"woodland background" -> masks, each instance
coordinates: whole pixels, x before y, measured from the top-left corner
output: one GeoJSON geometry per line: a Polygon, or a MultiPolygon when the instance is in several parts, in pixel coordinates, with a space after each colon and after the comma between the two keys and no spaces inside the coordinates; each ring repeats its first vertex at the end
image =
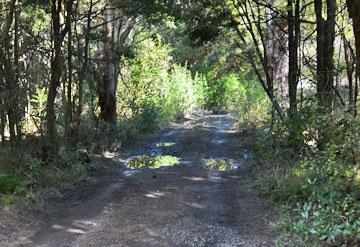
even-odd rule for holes
{"type": "Polygon", "coordinates": [[[261,165],[256,172],[258,190],[283,206],[284,214],[271,226],[282,231],[279,242],[292,242],[296,246],[314,241],[319,244],[354,246],[359,244],[360,234],[359,145],[360,123],[358,116],[358,103],[360,68],[360,0],[199,0],[159,1],[93,0],[0,0],[0,192],[5,203],[12,204],[17,200],[34,201],[40,196],[41,189],[86,175],[92,165],[88,164],[91,154],[116,149],[144,133],[165,125],[171,120],[192,112],[208,109],[219,111],[225,109],[232,111],[239,119],[239,129],[250,136],[261,165]]]}

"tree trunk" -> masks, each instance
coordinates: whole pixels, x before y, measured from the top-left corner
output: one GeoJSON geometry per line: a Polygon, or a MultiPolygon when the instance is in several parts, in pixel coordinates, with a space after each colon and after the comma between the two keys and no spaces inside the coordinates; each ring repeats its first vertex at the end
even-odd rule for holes
{"type": "MultiPolygon", "coordinates": [[[[79,137],[78,136],[79,131],[81,122],[81,116],[83,109],[83,85],[86,77],[88,64],[89,50],[90,36],[89,38],[91,27],[91,17],[93,6],[93,2],[94,1],[90,0],[90,5],[87,14],[86,27],[84,36],[85,40],[84,51],[84,60],[82,64],[78,79],[79,80],[78,85],[78,105],[76,110],[75,119],[75,131],[74,129],[75,138],[79,137]]],[[[78,47],[79,52],[80,51],[80,47],[78,47]]],[[[80,58],[80,53],[79,56],[80,58]]]]}
{"type": "Polygon", "coordinates": [[[297,92],[299,68],[298,63],[298,49],[300,34],[300,0],[295,0],[295,13],[294,10],[294,0],[288,0],[288,39],[289,61],[288,81],[289,93],[289,117],[293,116],[297,111],[297,92]]]}
{"type": "MultiPolygon", "coordinates": [[[[350,18],[352,18],[353,24],[353,28],[355,40],[356,56],[356,72],[358,80],[355,80],[356,84],[356,88],[357,86],[358,81],[360,81],[360,1],[358,0],[347,0],[347,5],[349,13],[350,18]]],[[[354,91],[356,92],[354,101],[356,102],[357,98],[357,90],[354,91]]]]}
{"type": "MultiPolygon", "coordinates": [[[[354,58],[352,47],[351,49],[351,44],[346,39],[345,35],[343,35],[344,56],[345,57],[346,71],[348,79],[349,91],[348,89],[349,101],[349,112],[355,116],[355,97],[356,99],[354,81],[353,75],[355,70],[355,65],[356,61],[354,61],[353,56],[354,58]]],[[[355,84],[356,82],[356,76],[355,78],[355,84]]]]}
{"type": "MultiPolygon", "coordinates": [[[[3,144],[6,142],[5,131],[6,121],[6,117],[4,112],[2,110],[0,113],[1,114],[0,117],[0,130],[1,140],[3,144]]],[[[3,107],[3,104],[1,104],[1,107],[3,107]]]]}
{"type": "Polygon", "coordinates": [[[104,25],[106,35],[103,42],[100,46],[101,57],[102,61],[102,74],[101,78],[98,82],[97,88],[99,97],[99,104],[101,112],[100,116],[103,121],[110,123],[114,123],[116,120],[116,99],[117,79],[116,62],[114,54],[115,52],[114,45],[115,47],[114,30],[115,22],[111,21],[114,15],[113,10],[105,10],[103,21],[108,21],[110,22],[104,25]]]}
{"type": "Polygon", "coordinates": [[[337,6],[336,0],[327,0],[326,3],[327,15],[327,19],[325,20],[322,14],[323,10],[323,0],[315,0],[314,2],[316,15],[317,33],[317,90],[318,104],[320,111],[324,113],[328,113],[332,111],[332,107],[334,99],[333,93],[334,73],[334,64],[333,59],[334,51],[335,29],[335,18],[337,6]]]}
{"type": "Polygon", "coordinates": [[[61,33],[61,26],[60,17],[62,6],[62,0],[52,0],[52,13],[53,45],[53,49],[50,68],[51,73],[51,77],[50,82],[48,88],[48,95],[46,107],[46,116],[47,134],[50,139],[54,141],[56,134],[56,124],[55,105],[55,101],[57,94],[57,90],[60,85],[61,76],[62,72],[62,65],[61,67],[62,59],[62,43],[63,37],[61,33]]]}
{"type": "MultiPolygon", "coordinates": [[[[99,104],[101,112],[101,119],[109,123],[114,123],[117,117],[116,110],[116,95],[120,65],[120,60],[121,50],[123,47],[126,40],[135,26],[136,18],[123,16],[123,18],[119,18],[114,22],[115,14],[114,10],[105,10],[104,16],[100,21],[107,23],[104,25],[106,36],[101,44],[99,45],[100,57],[102,61],[102,74],[97,83],[97,88],[99,99],[99,104]]],[[[122,12],[116,12],[116,16],[121,16],[122,12]]]]}
{"type": "Polygon", "coordinates": [[[67,91],[66,89],[67,94],[66,98],[67,98],[66,102],[65,117],[65,134],[67,145],[68,147],[72,146],[73,142],[73,113],[72,86],[72,75],[73,71],[72,56],[72,26],[71,24],[72,18],[71,12],[72,14],[72,4],[69,0],[67,3],[66,9],[67,13],[66,24],[68,32],[67,56],[67,64],[68,68],[67,73],[67,91]]]}
{"type": "MultiPolygon", "coordinates": [[[[62,69],[63,56],[62,51],[62,43],[70,25],[65,25],[65,29],[62,29],[61,17],[62,5],[62,0],[51,0],[52,22],[52,28],[53,33],[52,37],[53,47],[52,56],[50,64],[51,79],[48,88],[48,96],[46,106],[46,119],[47,135],[50,140],[55,140],[56,134],[56,125],[55,102],[57,94],[57,90],[61,83],[62,69]]],[[[72,5],[74,0],[67,0],[67,5],[72,5]]],[[[71,13],[67,13],[67,15],[71,15],[71,13]]]]}
{"type": "MultiPolygon", "coordinates": [[[[256,16],[252,9],[252,1],[245,1],[241,3],[237,4],[233,1],[232,3],[234,8],[238,13],[242,21],[250,35],[251,39],[253,43],[254,49],[246,49],[246,54],[253,69],[255,73],[258,78],[260,83],[267,95],[271,102],[273,107],[273,114],[275,110],[281,120],[283,120],[283,115],[282,110],[275,96],[274,92],[273,73],[273,69],[269,61],[269,57],[266,40],[266,32],[264,35],[264,31],[261,26],[261,15],[256,16]],[[259,60],[261,65],[259,69],[256,61],[257,57],[259,60]],[[260,48],[261,45],[263,48],[263,52],[260,48]]],[[[231,14],[232,24],[241,41],[245,47],[251,47],[248,42],[242,31],[239,27],[239,23],[236,16],[233,14],[231,14]]],[[[258,13],[260,11],[259,6],[257,6],[258,13]]]]}
{"type": "Polygon", "coordinates": [[[18,55],[18,26],[17,1],[13,0],[9,3],[9,10],[6,16],[5,26],[3,30],[3,35],[0,37],[4,51],[2,52],[4,71],[3,79],[5,83],[5,90],[8,92],[3,100],[4,104],[3,114],[4,113],[3,119],[6,119],[6,114],[7,116],[8,126],[10,135],[10,139],[11,147],[13,147],[15,142],[16,134],[16,126],[17,122],[16,113],[18,105],[19,94],[18,85],[18,74],[16,74],[18,71],[17,65],[18,55]]]}

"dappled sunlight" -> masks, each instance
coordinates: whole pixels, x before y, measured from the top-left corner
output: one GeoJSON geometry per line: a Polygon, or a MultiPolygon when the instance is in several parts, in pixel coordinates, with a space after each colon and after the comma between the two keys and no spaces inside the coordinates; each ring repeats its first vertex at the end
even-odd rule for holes
{"type": "Polygon", "coordinates": [[[75,220],[73,224],[75,226],[81,227],[88,226],[97,226],[97,223],[91,221],[85,220],[75,220]]]}
{"type": "Polygon", "coordinates": [[[238,133],[238,130],[236,129],[221,129],[217,130],[218,133],[229,134],[234,134],[238,133]]]}
{"type": "Polygon", "coordinates": [[[226,142],[226,140],[222,139],[214,139],[216,140],[212,140],[211,142],[219,145],[227,143],[226,142]]]}
{"type": "Polygon", "coordinates": [[[66,230],[66,232],[74,234],[85,234],[86,232],[85,231],[81,229],[70,228],[66,230]]]}
{"type": "Polygon", "coordinates": [[[140,171],[134,170],[124,170],[122,174],[127,177],[133,176],[134,175],[138,173],[140,171]]]}
{"type": "Polygon", "coordinates": [[[155,143],[155,147],[170,147],[175,145],[177,143],[173,142],[161,142],[156,144],[155,143]]]}
{"type": "Polygon", "coordinates": [[[170,136],[174,135],[176,132],[173,130],[170,131],[163,135],[167,137],[170,136]]]}
{"type": "Polygon", "coordinates": [[[53,227],[52,228],[57,230],[61,230],[66,228],[60,225],[55,224],[51,226],[53,227]]]}
{"type": "Polygon", "coordinates": [[[127,161],[127,159],[119,158],[118,161],[120,161],[120,162],[125,164],[127,161]]]}
{"type": "Polygon", "coordinates": [[[112,152],[106,151],[104,152],[103,153],[103,157],[108,159],[112,159],[116,158],[116,154],[112,152]]]}
{"type": "Polygon", "coordinates": [[[160,198],[164,196],[165,196],[165,192],[161,192],[157,191],[156,192],[148,191],[147,195],[146,193],[145,196],[146,197],[156,199],[160,198]]]}
{"type": "Polygon", "coordinates": [[[219,176],[213,175],[209,175],[208,180],[212,182],[223,182],[228,180],[219,176]]]}
{"type": "Polygon", "coordinates": [[[60,230],[71,234],[75,234],[77,235],[81,234],[85,234],[89,231],[91,227],[95,227],[99,224],[98,223],[88,220],[74,220],[72,224],[70,225],[66,225],[54,224],[50,227],[56,230],[60,230]]]}
{"type": "Polygon", "coordinates": [[[359,184],[360,182],[360,169],[359,169],[356,174],[356,179],[359,184]]]}
{"type": "Polygon", "coordinates": [[[63,230],[68,233],[75,234],[84,234],[87,232],[83,229],[71,227],[67,228],[69,227],[62,226],[57,224],[53,224],[55,225],[52,225],[52,228],[56,230],[63,230]]]}
{"type": "Polygon", "coordinates": [[[208,180],[202,177],[181,177],[184,179],[196,182],[203,181],[205,181],[208,180]]]}
{"type": "Polygon", "coordinates": [[[360,0],[191,0],[142,0],[138,1],[110,0],[1,0],[0,8],[0,246],[131,246],[285,246],[360,246],[360,0]]]}
{"type": "Polygon", "coordinates": [[[191,202],[184,202],[184,204],[190,207],[197,209],[205,209],[205,206],[201,204],[194,202],[189,203],[191,202]]]}

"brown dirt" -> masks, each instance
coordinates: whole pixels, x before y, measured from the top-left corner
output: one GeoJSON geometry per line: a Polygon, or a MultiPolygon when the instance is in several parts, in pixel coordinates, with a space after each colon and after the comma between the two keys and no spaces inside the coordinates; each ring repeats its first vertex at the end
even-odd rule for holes
{"type": "Polygon", "coordinates": [[[275,212],[267,202],[260,198],[251,186],[253,180],[251,171],[254,163],[246,148],[246,140],[232,128],[236,122],[228,115],[203,115],[194,116],[183,123],[172,124],[169,128],[149,135],[119,151],[110,161],[106,161],[100,170],[87,181],[61,193],[61,196],[49,198],[42,209],[31,211],[28,216],[17,222],[27,222],[12,228],[0,228],[0,246],[140,246],[192,246],[196,247],[219,246],[274,246],[274,235],[267,230],[266,222],[275,212]],[[138,155],[160,155],[158,154],[178,156],[182,161],[181,165],[152,170],[144,170],[136,171],[127,169],[124,163],[131,157],[138,155]],[[225,172],[209,170],[204,167],[204,159],[223,158],[230,159],[239,165],[239,168],[225,172]],[[155,147],[157,142],[175,142],[174,147],[155,147]]]}

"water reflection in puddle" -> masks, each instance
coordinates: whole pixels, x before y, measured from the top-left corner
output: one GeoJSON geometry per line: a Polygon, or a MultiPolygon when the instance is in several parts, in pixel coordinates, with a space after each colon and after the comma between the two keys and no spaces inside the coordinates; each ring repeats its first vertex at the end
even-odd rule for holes
{"type": "Polygon", "coordinates": [[[231,170],[238,169],[240,166],[239,162],[235,161],[237,160],[230,159],[224,158],[226,159],[222,159],[218,158],[220,159],[204,159],[205,167],[210,170],[214,170],[223,172],[231,170]]]}
{"type": "Polygon", "coordinates": [[[251,158],[250,153],[248,150],[244,150],[242,153],[242,155],[240,155],[241,158],[246,161],[250,159],[251,158]]]}
{"type": "Polygon", "coordinates": [[[123,175],[127,177],[129,177],[136,174],[137,173],[139,172],[135,170],[125,170],[124,172],[123,170],[123,175]]]}
{"type": "Polygon", "coordinates": [[[143,156],[138,156],[130,158],[125,165],[129,168],[134,169],[157,169],[163,167],[167,167],[177,165],[181,164],[180,163],[180,158],[174,156],[166,155],[162,156],[162,155],[155,156],[151,156],[141,155],[143,156]]]}
{"type": "Polygon", "coordinates": [[[213,143],[220,145],[226,143],[226,140],[222,139],[215,139],[217,140],[212,140],[213,143]]]}

